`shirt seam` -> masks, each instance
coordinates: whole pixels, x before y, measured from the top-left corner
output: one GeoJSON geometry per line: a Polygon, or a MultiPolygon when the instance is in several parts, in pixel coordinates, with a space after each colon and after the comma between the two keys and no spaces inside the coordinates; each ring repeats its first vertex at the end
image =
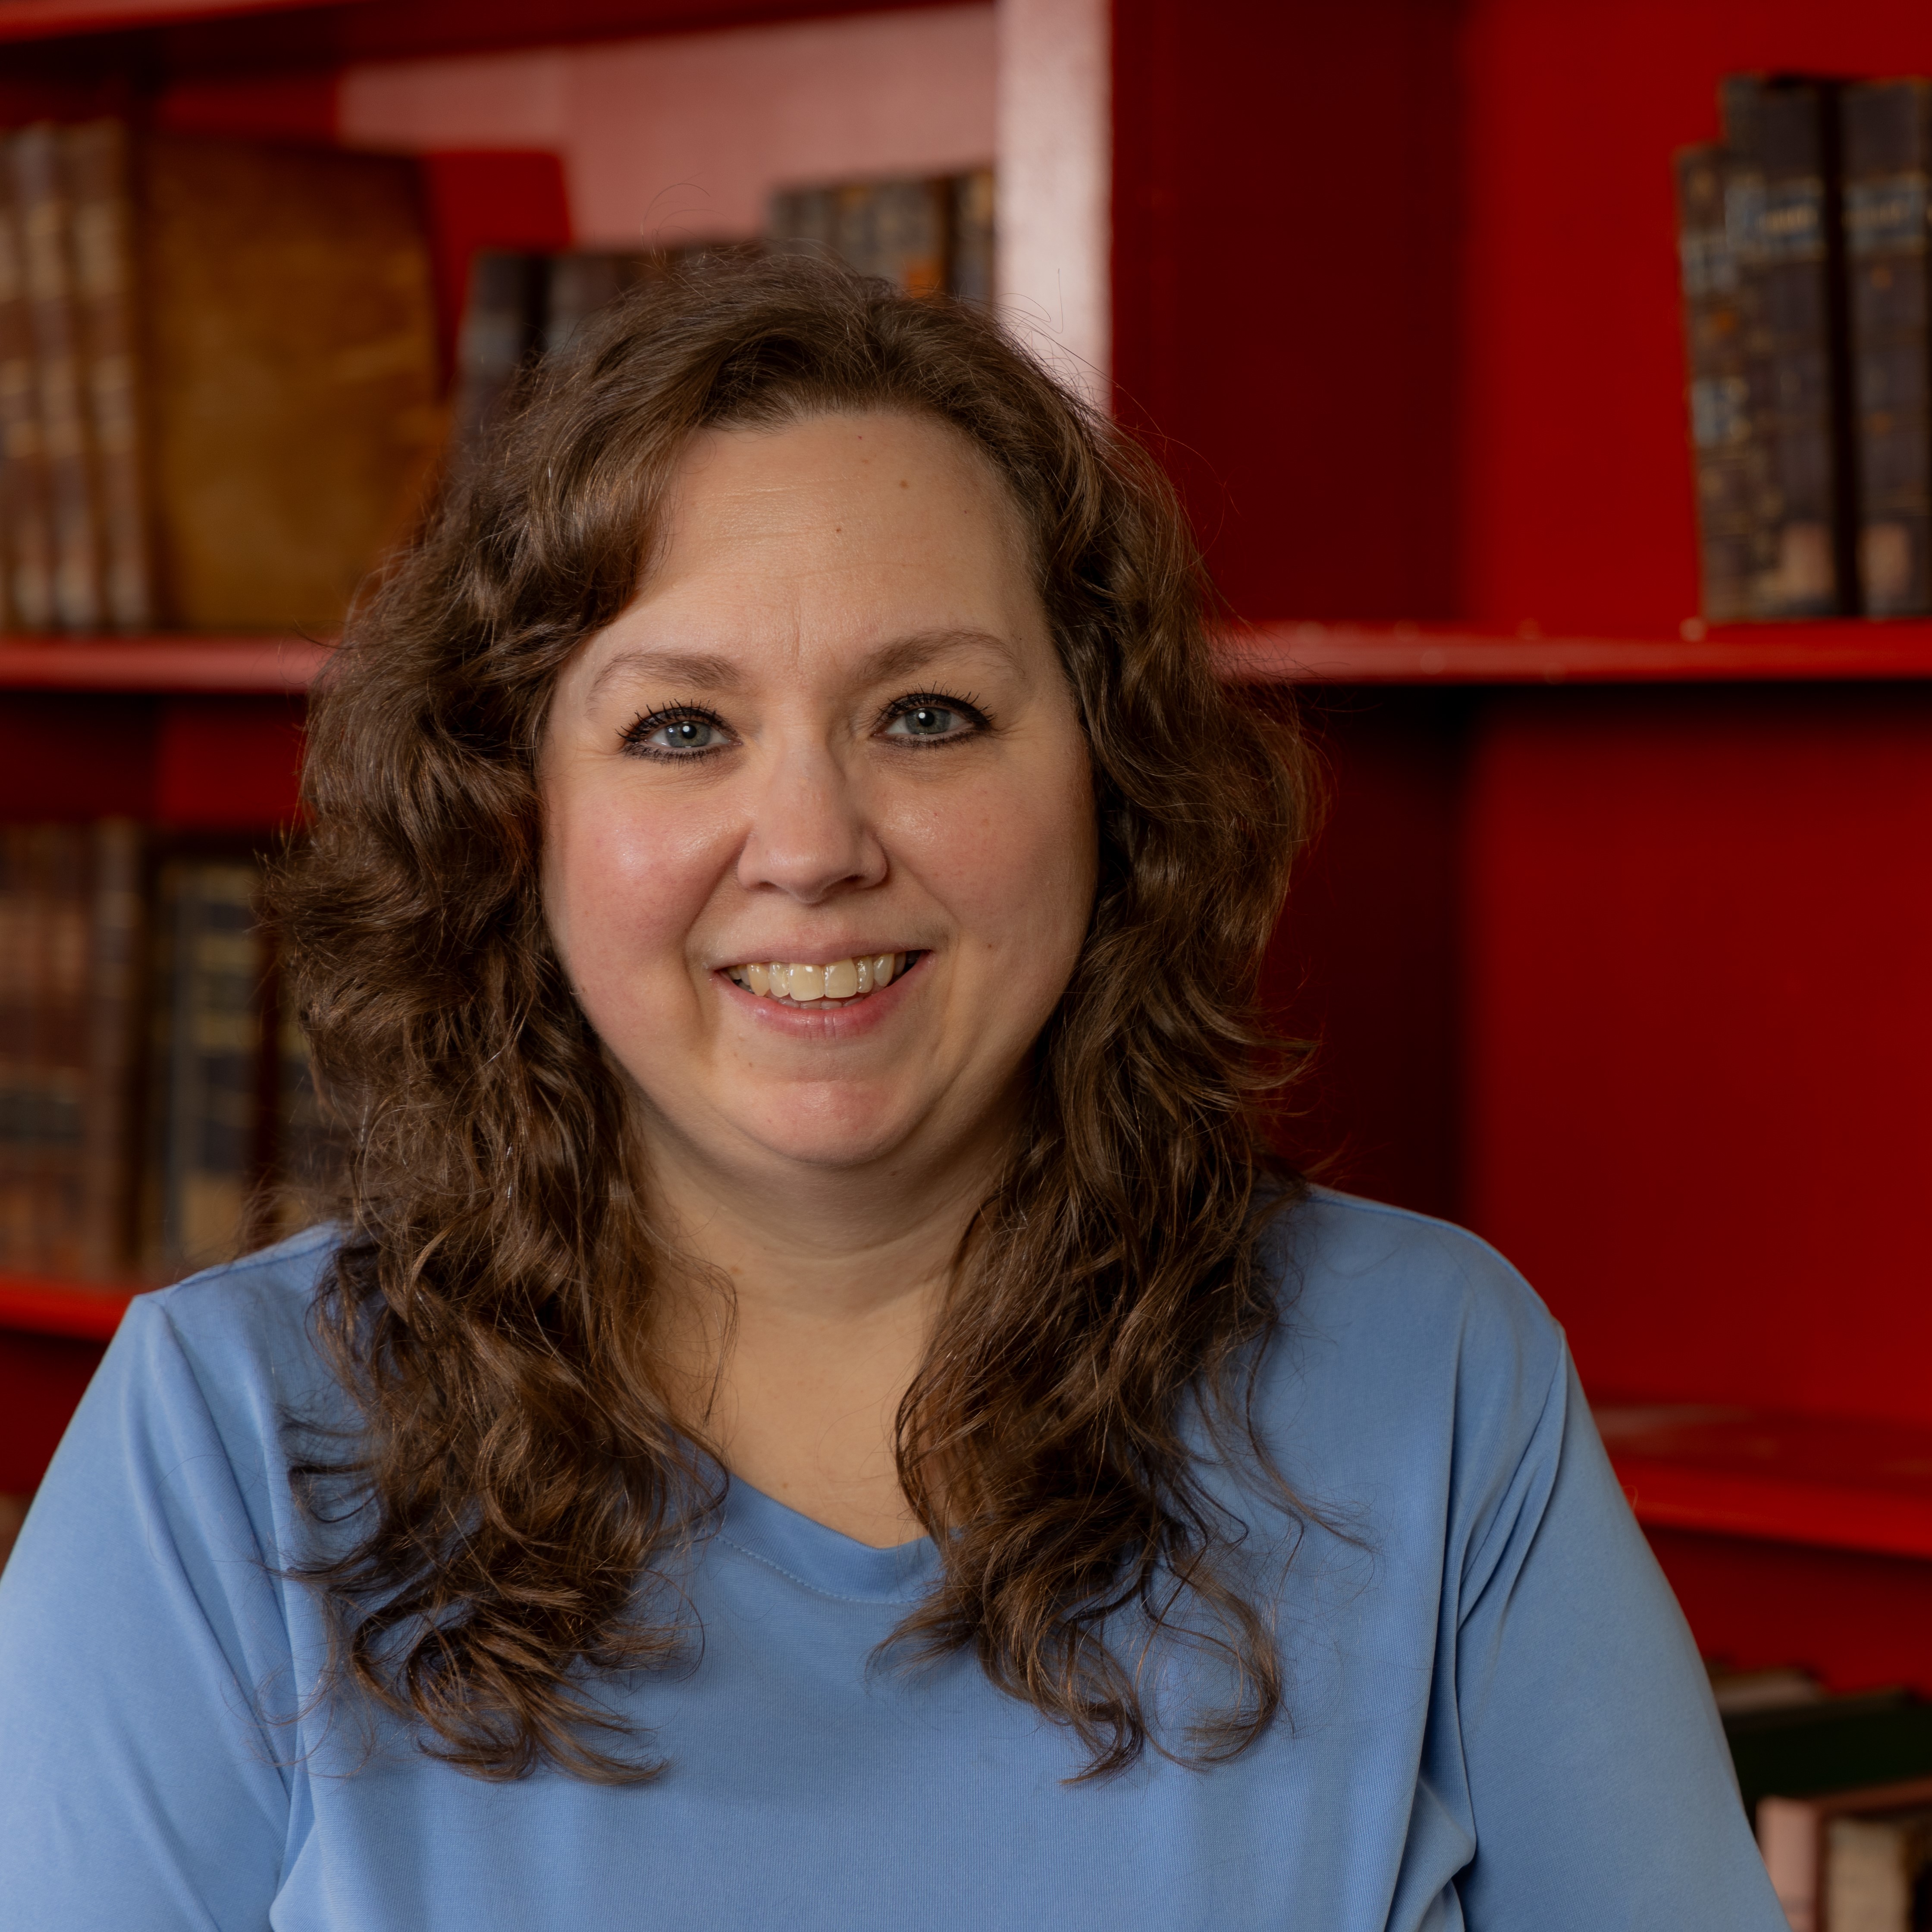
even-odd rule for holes
{"type": "Polygon", "coordinates": [[[890,1598],[878,1598],[854,1596],[824,1589],[731,1536],[728,1532],[721,1529],[717,1533],[718,1539],[754,1562],[758,1562],[814,1594],[832,1601],[870,1605],[892,1603],[898,1600],[890,1598]]]}

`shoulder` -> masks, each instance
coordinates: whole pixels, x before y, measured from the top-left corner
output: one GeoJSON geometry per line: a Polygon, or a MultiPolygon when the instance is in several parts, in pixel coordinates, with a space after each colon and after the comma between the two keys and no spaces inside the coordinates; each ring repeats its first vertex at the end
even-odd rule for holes
{"type": "Polygon", "coordinates": [[[1454,1486],[1484,1468],[1500,1474],[1515,1466],[1533,1439],[1560,1420],[1566,1399],[1568,1353],[1562,1330],[1524,1278],[1491,1246],[1464,1229],[1426,1216],[1317,1189],[1286,1214],[1267,1239],[1282,1310],[1280,1329],[1258,1389],[1264,1426],[1341,1479],[1372,1464],[1390,1474],[1436,1468],[1454,1486]]]}
{"type": "Polygon", "coordinates": [[[1477,1360],[1526,1353],[1552,1369],[1562,1346],[1561,1331],[1541,1300],[1514,1268],[1490,1244],[1462,1228],[1424,1214],[1316,1188],[1285,1216],[1268,1241],[1286,1319],[1296,1329],[1348,1336],[1385,1359],[1420,1351],[1437,1360],[1445,1345],[1477,1360]]]}
{"type": "Polygon", "coordinates": [[[316,1342],[312,1319],[317,1288],[339,1243],[335,1230],[325,1226],[134,1300],[108,1353],[102,1376],[122,1384],[125,1410],[151,1415],[190,1405],[205,1411],[233,1456],[274,1460],[283,1426],[291,1416],[335,1408],[340,1393],[316,1342]]]}

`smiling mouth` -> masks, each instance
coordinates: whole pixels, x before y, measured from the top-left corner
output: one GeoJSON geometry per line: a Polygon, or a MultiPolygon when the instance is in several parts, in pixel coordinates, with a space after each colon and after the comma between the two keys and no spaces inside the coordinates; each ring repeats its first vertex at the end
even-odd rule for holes
{"type": "Polygon", "coordinates": [[[841,1007],[886,988],[921,956],[915,951],[854,957],[826,963],[751,962],[725,968],[728,977],[756,996],[788,1004],[841,1007]]]}

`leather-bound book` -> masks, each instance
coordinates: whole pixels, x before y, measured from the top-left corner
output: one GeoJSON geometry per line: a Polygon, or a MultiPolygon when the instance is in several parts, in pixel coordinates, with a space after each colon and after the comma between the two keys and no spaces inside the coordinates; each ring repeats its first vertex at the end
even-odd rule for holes
{"type": "Polygon", "coordinates": [[[165,622],[196,629],[334,628],[362,577],[410,530],[441,446],[430,271],[415,164],[403,158],[212,139],[154,135],[139,143],[134,175],[140,352],[146,397],[147,466],[160,613],[165,622]]]}
{"type": "Polygon", "coordinates": [[[61,131],[51,124],[38,124],[14,134],[8,146],[15,203],[20,232],[52,542],[52,616],[56,625],[74,632],[98,629],[104,616],[88,430],[82,388],[80,322],[74,284],[70,200],[66,190],[61,131]]]}
{"type": "Polygon", "coordinates": [[[549,282],[550,257],[538,253],[491,249],[478,250],[472,261],[466,304],[458,344],[456,380],[451,410],[450,447],[452,466],[458,469],[476,459],[499,425],[512,388],[522,371],[542,352],[549,282]]]}
{"type": "Polygon", "coordinates": [[[178,857],[161,867],[155,907],[156,970],[151,978],[152,1047],[148,1114],[149,1166],[144,1180],[144,1271],[170,1280],[229,1257],[236,1249],[256,1174],[257,1108],[263,1040],[261,996],[266,958],[251,909],[259,871],[248,860],[178,857]]]}
{"type": "Polygon", "coordinates": [[[1732,76],[1723,84],[1736,247],[1738,249],[1755,434],[1766,448],[1766,488],[1755,511],[1768,532],[1768,562],[1753,580],[1752,615],[1774,620],[1855,613],[1855,478],[1850,460],[1850,400],[1836,176],[1836,94],[1831,84],[1803,79],[1732,76]]]}
{"type": "Polygon", "coordinates": [[[1850,356],[1857,434],[1859,495],[1858,570],[1864,612],[1872,616],[1918,615],[1932,611],[1932,427],[1928,392],[1932,344],[1928,340],[1928,176],[1932,175],[1932,82],[1907,78],[1849,86],[1843,93],[1844,205],[1849,288],[1850,356]]]}
{"type": "Polygon", "coordinates": [[[53,623],[53,554],[32,321],[26,287],[24,244],[8,157],[0,145],[0,628],[32,632],[47,631],[53,623]]]}
{"type": "Polygon", "coordinates": [[[83,397],[90,441],[102,604],[106,622],[122,631],[146,630],[155,621],[143,491],[136,376],[134,274],[127,130],[118,121],[101,119],[64,130],[63,140],[70,217],[74,296],[83,397]]]}
{"type": "Polygon", "coordinates": [[[953,178],[950,184],[951,227],[947,286],[950,292],[964,300],[990,305],[994,294],[994,176],[992,169],[973,170],[953,178]]]}
{"type": "Polygon", "coordinates": [[[1772,565],[1768,527],[1756,514],[1764,494],[1766,451],[1756,436],[1741,298],[1739,264],[1726,220],[1727,154],[1724,147],[1711,144],[1681,150],[1676,159],[1679,250],[1687,364],[1688,410],[1698,520],[1702,615],[1712,622],[1736,621],[1752,614],[1752,583],[1772,565]]]}
{"type": "Polygon", "coordinates": [[[134,1102],[140,1040],[144,1016],[140,995],[145,910],[142,892],[142,835],[134,822],[118,819],[99,821],[89,830],[88,917],[85,1052],[79,1198],[81,1220],[75,1245],[74,1270],[84,1280],[123,1279],[132,1264],[136,1145],[134,1102]]]}

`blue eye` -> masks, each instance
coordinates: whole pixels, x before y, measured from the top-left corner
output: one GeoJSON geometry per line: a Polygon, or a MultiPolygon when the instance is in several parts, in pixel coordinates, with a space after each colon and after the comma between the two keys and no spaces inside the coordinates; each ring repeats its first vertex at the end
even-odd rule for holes
{"type": "Polygon", "coordinates": [[[936,736],[946,735],[955,728],[958,721],[956,713],[943,707],[925,706],[900,714],[889,728],[890,732],[914,736],[936,736]]]}
{"type": "Polygon", "coordinates": [[[728,740],[721,721],[705,713],[682,710],[673,712],[659,712],[639,718],[624,734],[625,748],[650,757],[674,758],[721,748],[728,740]]]}
{"type": "Polygon", "coordinates": [[[890,717],[883,735],[904,740],[942,742],[973,736],[985,728],[988,721],[977,709],[964,701],[922,694],[901,699],[890,708],[890,717]]]}

